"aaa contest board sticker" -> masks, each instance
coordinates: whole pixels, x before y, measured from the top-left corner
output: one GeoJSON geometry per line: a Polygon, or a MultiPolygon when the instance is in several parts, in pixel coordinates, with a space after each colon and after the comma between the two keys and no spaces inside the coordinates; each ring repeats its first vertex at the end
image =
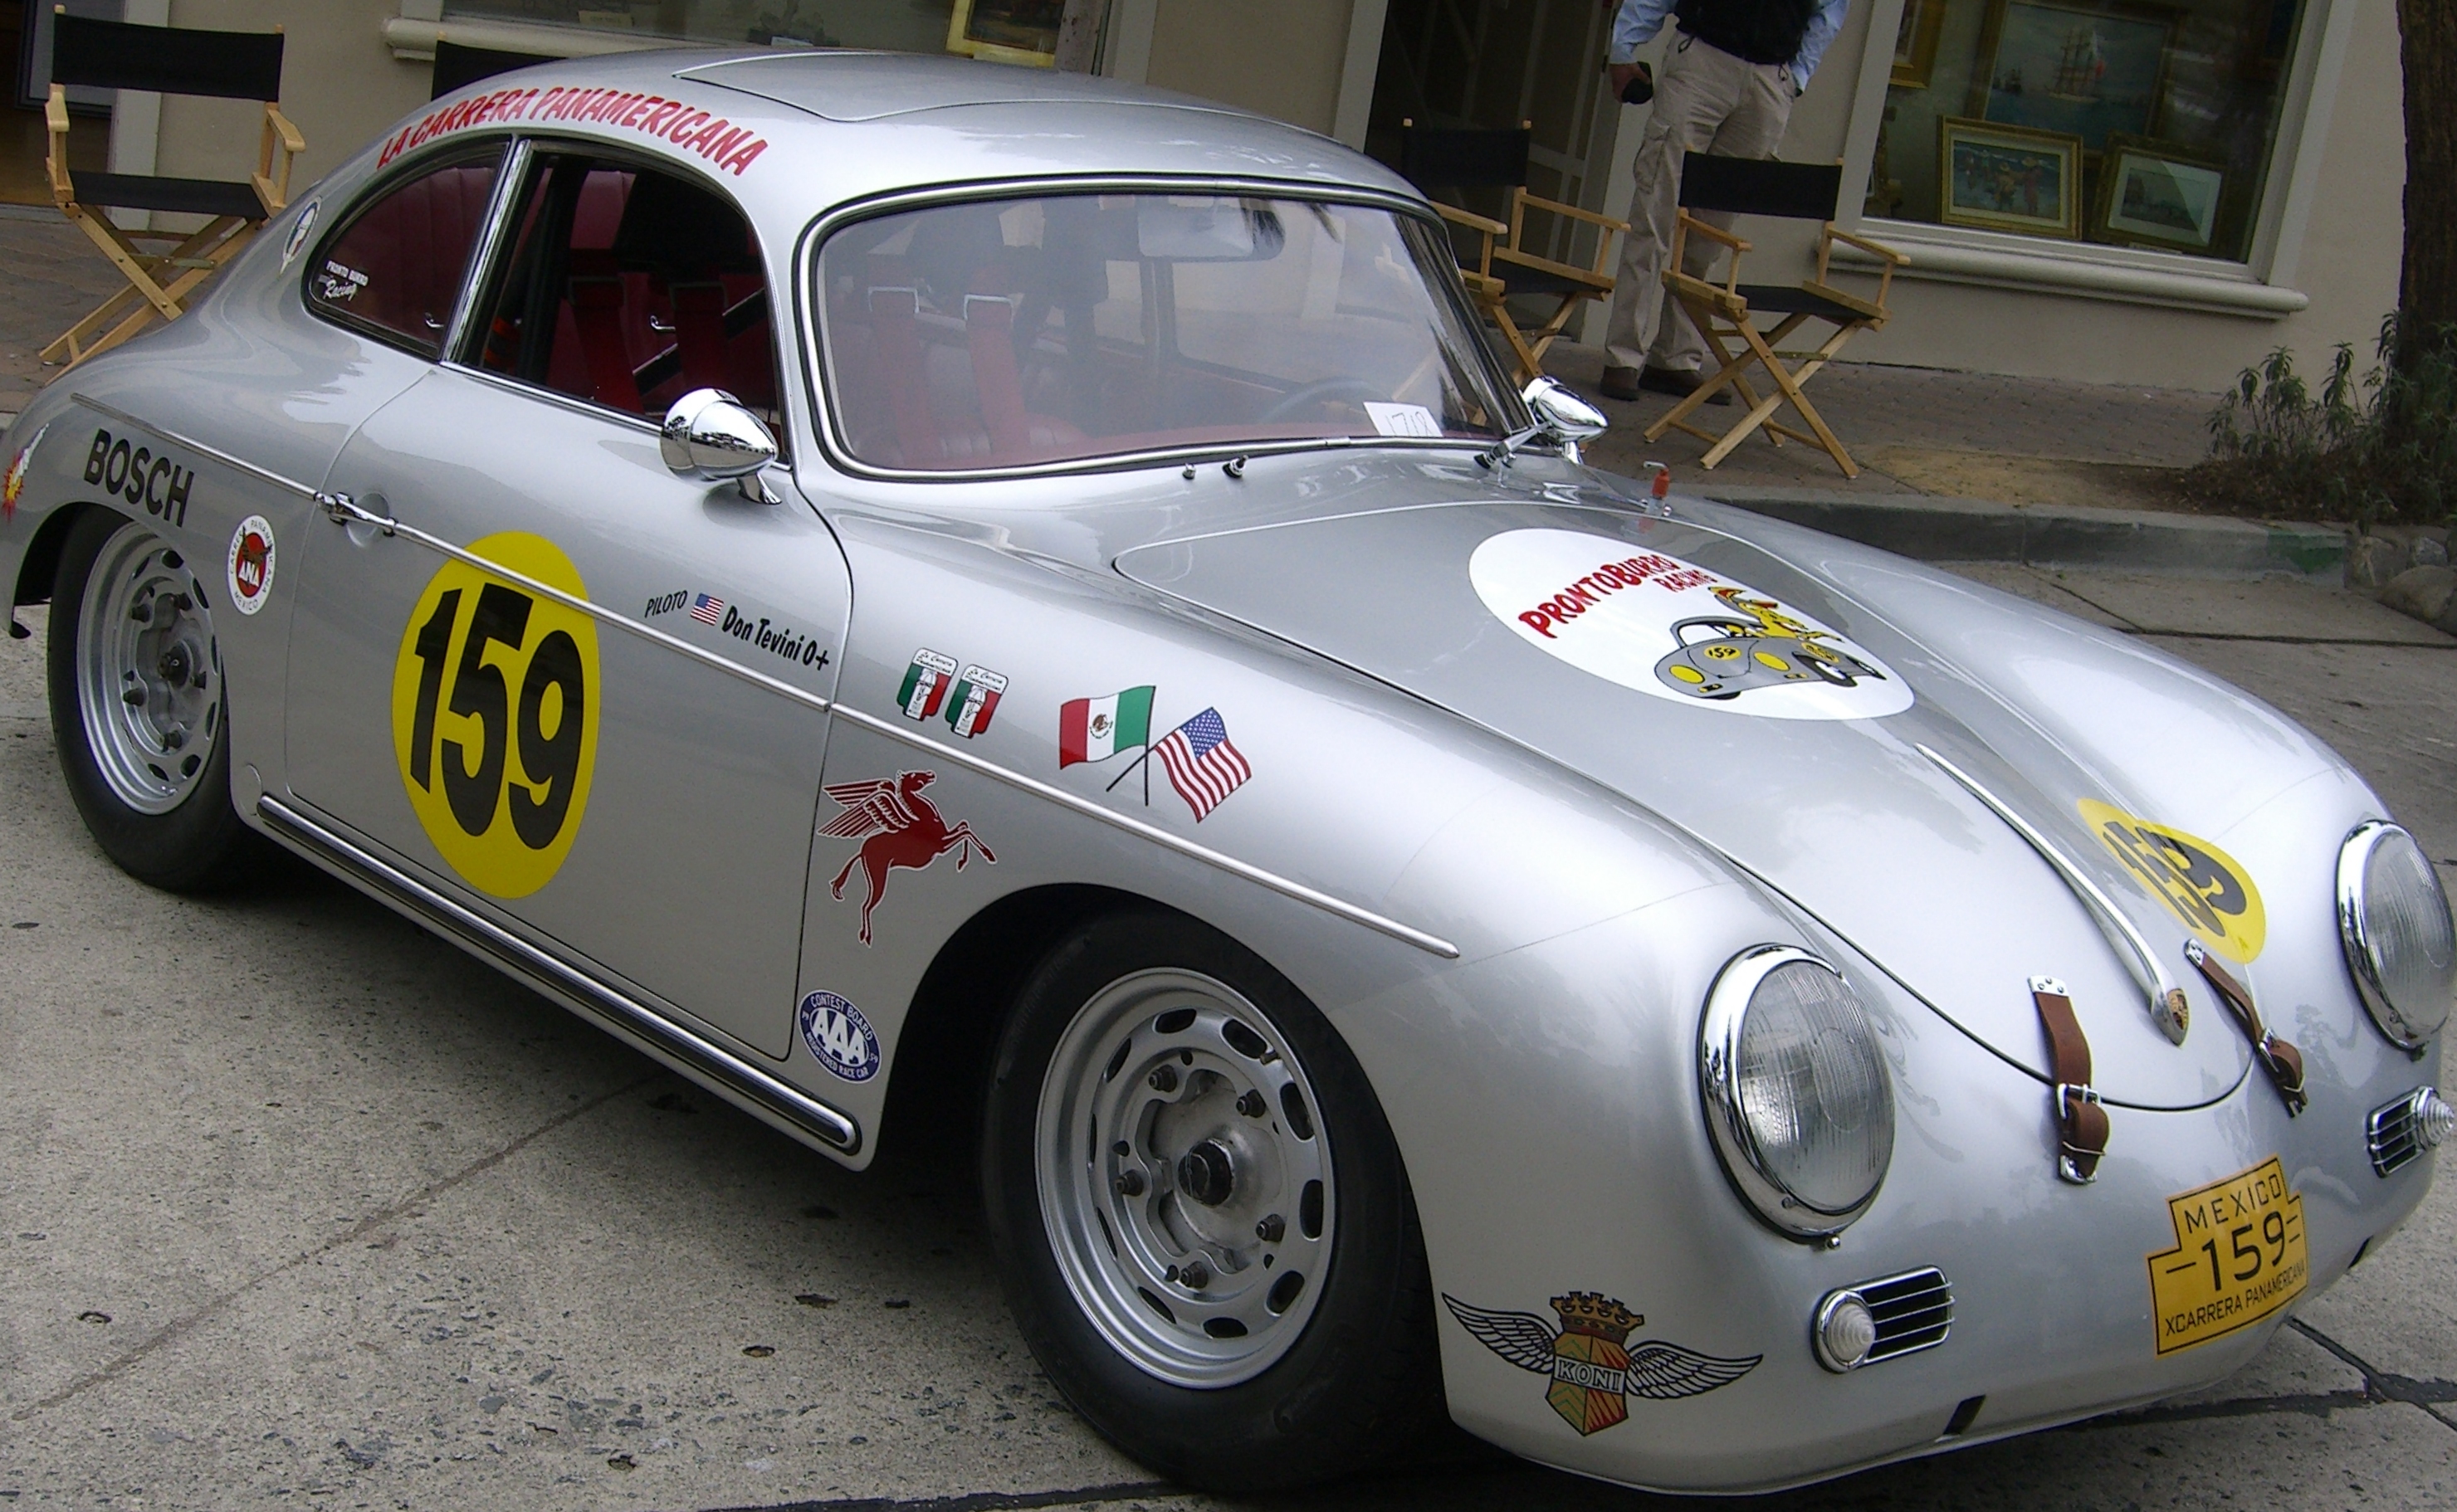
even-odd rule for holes
{"type": "Polygon", "coordinates": [[[2136,816],[2096,800],[2080,799],[2076,805],[2084,821],[2143,888],[2218,953],[2241,965],[2260,955],[2265,942],[2265,911],[2250,873],[2207,840],[2136,816]]]}
{"type": "MultiPolygon", "coordinates": [[[[457,873],[485,893],[506,899],[529,895],[552,878],[568,854],[586,809],[598,743],[600,670],[595,623],[580,612],[455,560],[435,573],[412,612],[398,652],[392,696],[394,744],[410,804],[423,830],[457,873]]],[[[471,554],[580,599],[588,595],[574,564],[551,542],[528,533],[501,533],[474,542],[471,554]]]]}
{"type": "Polygon", "coordinates": [[[1594,675],[1659,698],[1773,718],[1822,720],[1873,718],[1900,712],[1914,703],[1911,688],[1873,655],[1791,606],[1695,564],[1601,535],[1557,529],[1526,529],[1497,534],[1478,544],[1468,566],[1472,584],[1485,605],[1532,646],[1594,675]]]}

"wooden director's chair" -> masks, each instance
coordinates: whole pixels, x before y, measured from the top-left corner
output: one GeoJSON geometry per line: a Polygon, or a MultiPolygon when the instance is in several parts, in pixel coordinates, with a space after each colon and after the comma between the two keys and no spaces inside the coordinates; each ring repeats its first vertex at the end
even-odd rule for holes
{"type": "Polygon", "coordinates": [[[1881,243],[1836,229],[1831,219],[1840,193],[1841,167],[1718,156],[1692,152],[1684,155],[1675,236],[1663,276],[1667,289],[1723,365],[1643,434],[1653,441],[1674,427],[1712,443],[1701,464],[1711,470],[1760,426],[1777,447],[1785,438],[1824,448],[1847,477],[1856,477],[1859,469],[1801,387],[1831,359],[1853,334],[1883,327],[1892,276],[1910,258],[1881,243]],[[1702,214],[1743,215],[1820,220],[1823,224],[1815,277],[1797,286],[1742,284],[1739,264],[1751,244],[1702,217],[1702,214]],[[1837,289],[1828,282],[1829,258],[1836,242],[1848,243],[1880,259],[1879,284],[1872,300],[1837,289]],[[1720,439],[1688,420],[1717,391],[1735,388],[1746,408],[1720,439]],[[1683,271],[1692,236],[1704,238],[1730,251],[1730,269],[1723,284],[1683,271]],[[1779,345],[1810,319],[1829,322],[1835,329],[1824,344],[1810,351],[1778,351],[1779,345]],[[1788,401],[1809,428],[1807,434],[1777,422],[1770,417],[1788,401]],[[1762,397],[1744,374],[1763,363],[1774,391],[1762,397]],[[1780,316],[1771,329],[1759,330],[1755,316],[1780,316]]]}
{"type": "Polygon", "coordinates": [[[1541,358],[1584,299],[1609,299],[1613,289],[1614,236],[1629,232],[1625,222],[1530,193],[1526,188],[1532,130],[1526,123],[1514,130],[1419,127],[1410,119],[1402,125],[1400,174],[1431,196],[1437,191],[1502,189],[1508,218],[1498,220],[1435,200],[1434,207],[1447,221],[1477,233],[1482,241],[1473,262],[1462,262],[1462,277],[1480,313],[1498,329],[1516,359],[1520,383],[1541,375],[1541,358]],[[1549,258],[1525,249],[1525,215],[1529,209],[1598,227],[1595,260],[1588,267],[1549,258]],[[1554,300],[1551,313],[1531,330],[1521,328],[1506,303],[1514,296],[1554,300]]]}
{"type": "Polygon", "coordinates": [[[41,350],[42,361],[71,365],[126,341],[154,318],[176,319],[198,285],[239,252],[268,218],[285,207],[293,160],[305,147],[299,131],[279,111],[283,35],[175,29],[78,17],[55,7],[52,81],[46,107],[49,178],[53,199],[68,218],[93,240],[130,283],[41,350]],[[65,90],[72,85],[261,101],[263,121],[255,171],[246,182],[71,172],[68,163],[69,115],[65,90]],[[193,233],[124,232],[104,213],[113,209],[206,216],[207,224],[193,233]],[[138,240],[174,243],[166,252],[142,252],[138,240]]]}

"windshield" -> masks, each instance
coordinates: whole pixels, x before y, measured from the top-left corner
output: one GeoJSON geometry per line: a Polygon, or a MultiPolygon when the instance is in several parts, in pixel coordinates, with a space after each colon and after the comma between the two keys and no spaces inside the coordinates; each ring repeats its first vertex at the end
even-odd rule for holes
{"type": "Polygon", "coordinates": [[[828,378],[838,432],[855,460],[885,469],[938,472],[994,469],[1184,448],[1227,449],[1342,438],[1487,440],[1525,423],[1519,400],[1505,388],[1455,293],[1447,245],[1410,217],[1365,206],[1253,197],[1079,194],[944,205],[859,222],[835,233],[819,256],[828,378]]]}

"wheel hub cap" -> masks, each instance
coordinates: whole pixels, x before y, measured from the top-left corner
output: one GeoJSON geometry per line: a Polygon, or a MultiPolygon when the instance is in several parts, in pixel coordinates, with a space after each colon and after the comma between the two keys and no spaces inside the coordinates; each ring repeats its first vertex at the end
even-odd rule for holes
{"type": "Polygon", "coordinates": [[[203,588],[179,552],[143,525],[130,523],[107,540],[87,580],[75,647],[80,708],[93,759],[104,780],[120,800],[138,812],[159,814],[176,807],[194,790],[220,735],[217,647],[203,588]]]}

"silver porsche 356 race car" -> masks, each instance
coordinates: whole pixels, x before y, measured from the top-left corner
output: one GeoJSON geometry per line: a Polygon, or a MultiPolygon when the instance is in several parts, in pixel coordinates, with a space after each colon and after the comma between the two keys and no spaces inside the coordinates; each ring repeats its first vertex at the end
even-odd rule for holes
{"type": "Polygon", "coordinates": [[[1482,341],[1427,201],[1377,165],[1306,133],[1182,97],[950,59],[689,52],[576,61],[496,78],[411,118],[278,220],[188,317],[56,380],[8,432],[0,566],[18,604],[49,601],[51,694],[65,778],[101,848],[134,875],[175,889],[222,883],[270,836],[848,1167],[878,1154],[896,1080],[923,1119],[978,1108],[982,1193],[1014,1314],[1053,1382],[1128,1453],[1199,1485],[1249,1488],[1327,1476],[1438,1415],[1531,1460],[1633,1486],[1736,1491],[1799,1482],[2187,1391],[2232,1371],[2416,1206],[2452,1116],[2434,1089],[2457,952],[2432,868],[2345,762],[2275,712],[2153,649],[1890,556],[1584,468],[1597,412],[1547,383],[1514,393],[1482,341]]]}

